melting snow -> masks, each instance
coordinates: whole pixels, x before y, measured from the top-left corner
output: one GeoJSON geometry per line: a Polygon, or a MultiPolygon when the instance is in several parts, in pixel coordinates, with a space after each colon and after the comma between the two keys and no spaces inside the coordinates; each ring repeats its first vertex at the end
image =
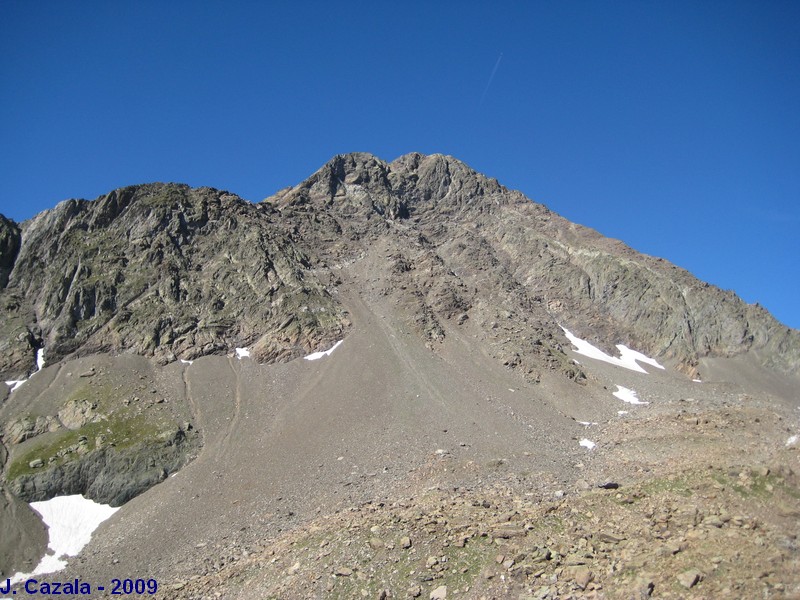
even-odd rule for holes
{"type": "Polygon", "coordinates": [[[344,340],[337,341],[328,351],[315,352],[304,357],[305,360],[317,360],[325,356],[329,356],[344,340]]]}
{"type": "Polygon", "coordinates": [[[621,344],[616,345],[620,355],[619,357],[614,357],[607,354],[587,341],[580,339],[565,328],[561,327],[568,339],[575,347],[575,352],[582,355],[639,372],[647,374],[647,371],[640,366],[638,362],[649,364],[660,369],[665,369],[657,361],[637,351],[631,349],[621,344]]]}
{"type": "Polygon", "coordinates": [[[594,449],[596,447],[596,443],[590,440],[584,438],[580,440],[579,445],[586,448],[590,450],[594,449]]]}
{"type": "MultiPolygon", "coordinates": [[[[9,393],[13,392],[25,383],[27,379],[21,380],[10,380],[4,381],[10,388],[9,393]]],[[[44,350],[42,349],[37,350],[36,359],[37,372],[43,368],[45,363],[44,356],[44,350]]]]}
{"type": "Polygon", "coordinates": [[[637,393],[633,390],[617,385],[617,391],[613,393],[613,396],[625,402],[636,405],[645,405],[650,403],[648,402],[644,402],[638,399],[637,393]]]}
{"type": "Polygon", "coordinates": [[[245,357],[250,357],[250,352],[248,348],[235,348],[235,351],[237,356],[240,360],[245,357]]]}
{"type": "Polygon", "coordinates": [[[11,380],[9,381],[5,381],[6,384],[12,388],[9,391],[9,393],[13,392],[17,389],[24,383],[28,380],[11,380]]]}
{"type": "Polygon", "coordinates": [[[47,527],[49,540],[48,548],[53,554],[45,554],[32,573],[17,573],[11,579],[12,586],[33,576],[56,572],[67,566],[66,557],[76,556],[89,542],[92,534],[102,522],[111,517],[119,508],[97,503],[80,495],[56,497],[46,501],[33,502],[29,505],[41,515],[43,521],[47,527]]]}

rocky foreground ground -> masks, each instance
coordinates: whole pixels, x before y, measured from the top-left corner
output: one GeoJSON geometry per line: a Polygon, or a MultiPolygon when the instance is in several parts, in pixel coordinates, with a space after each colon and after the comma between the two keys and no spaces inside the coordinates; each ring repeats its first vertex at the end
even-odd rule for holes
{"type": "Polygon", "coordinates": [[[501,464],[488,466],[460,463],[447,453],[433,455],[427,465],[409,475],[407,496],[365,502],[310,520],[274,538],[233,545],[219,542],[216,560],[198,565],[196,576],[162,583],[162,597],[180,599],[221,598],[472,598],[476,599],[615,598],[800,598],[800,484],[797,443],[786,443],[797,417],[788,409],[744,397],[712,407],[699,407],[690,402],[617,423],[603,431],[596,446],[577,467],[585,475],[564,488],[546,474],[510,472],[501,464]]]}

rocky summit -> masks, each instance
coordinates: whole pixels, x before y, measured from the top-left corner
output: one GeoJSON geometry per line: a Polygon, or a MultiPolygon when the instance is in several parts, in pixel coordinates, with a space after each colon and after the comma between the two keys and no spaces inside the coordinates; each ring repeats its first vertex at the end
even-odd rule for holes
{"type": "Polygon", "coordinates": [[[31,573],[45,554],[49,532],[29,503],[75,494],[120,508],[92,534],[91,542],[60,571],[37,576],[38,582],[84,581],[95,598],[110,595],[112,579],[156,582],[158,598],[779,598],[800,596],[800,443],[800,332],[660,258],[650,257],[574,223],[448,156],[409,154],[388,163],[367,153],[336,156],[305,181],[254,204],[225,191],[174,184],[148,184],[117,189],[93,201],[69,200],[20,224],[0,215],[0,371],[6,384],[0,392],[0,586],[15,573],[31,573]]]}

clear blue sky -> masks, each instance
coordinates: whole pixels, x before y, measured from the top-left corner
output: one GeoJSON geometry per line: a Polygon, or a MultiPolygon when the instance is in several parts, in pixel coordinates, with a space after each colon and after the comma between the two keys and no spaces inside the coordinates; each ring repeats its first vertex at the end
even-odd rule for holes
{"type": "Polygon", "coordinates": [[[69,197],[93,198],[122,185],[155,181],[177,181],[226,189],[255,202],[305,178],[338,152],[367,151],[389,160],[411,151],[448,153],[569,218],[692,271],[696,276],[764,305],[784,323],[800,327],[800,2],[648,2],[466,2],[179,2],[69,2],[5,0],[0,11],[0,212],[20,221],[69,197]]]}

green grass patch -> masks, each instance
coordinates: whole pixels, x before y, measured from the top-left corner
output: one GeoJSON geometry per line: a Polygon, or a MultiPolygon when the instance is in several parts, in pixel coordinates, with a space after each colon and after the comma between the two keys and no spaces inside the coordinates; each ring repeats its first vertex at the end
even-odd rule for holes
{"type": "Polygon", "coordinates": [[[757,498],[766,499],[771,497],[778,491],[785,493],[795,499],[800,499],[800,491],[796,488],[786,484],[785,480],[775,475],[771,474],[765,476],[753,473],[745,480],[725,474],[719,473],[712,477],[718,483],[732,490],[744,498],[757,498]]]}
{"type": "Polygon", "coordinates": [[[45,470],[49,467],[65,464],[97,448],[97,440],[101,438],[103,447],[113,446],[120,449],[139,443],[158,442],[160,435],[170,429],[162,424],[153,423],[142,415],[131,415],[119,411],[109,419],[87,424],[76,430],[64,430],[41,436],[41,441],[10,463],[5,479],[10,482],[21,476],[34,474],[45,470]],[[45,463],[43,467],[31,468],[30,463],[39,458],[45,463]],[[86,439],[84,444],[79,443],[84,436],[86,439]],[[51,457],[56,457],[55,461],[50,462],[51,457]],[[82,446],[86,450],[79,450],[82,446]]]}
{"type": "Polygon", "coordinates": [[[641,487],[642,492],[647,495],[651,495],[663,493],[670,493],[685,497],[691,497],[694,493],[692,487],[686,477],[671,477],[667,478],[657,478],[644,483],[641,487]]]}
{"type": "Polygon", "coordinates": [[[462,589],[467,586],[472,587],[479,574],[486,566],[491,564],[497,552],[497,548],[488,543],[485,538],[470,538],[462,549],[453,545],[445,548],[443,554],[448,560],[446,564],[448,568],[447,573],[441,582],[437,581],[437,585],[446,585],[449,590],[462,589]]]}

